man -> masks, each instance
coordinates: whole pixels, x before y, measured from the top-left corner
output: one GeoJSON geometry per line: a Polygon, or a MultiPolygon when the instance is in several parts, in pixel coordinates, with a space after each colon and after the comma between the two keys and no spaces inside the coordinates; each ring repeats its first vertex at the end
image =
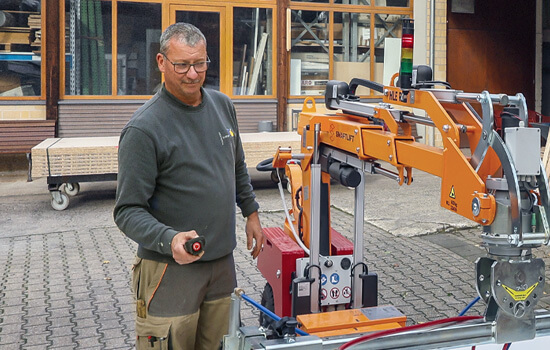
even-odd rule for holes
{"type": "Polygon", "coordinates": [[[209,62],[205,36],[193,24],[177,23],[168,27],[161,36],[157,65],[166,78],[161,90],[138,110],[123,130],[120,137],[118,185],[114,215],[116,226],[139,245],[133,275],[133,288],[136,298],[136,316],[137,349],[167,348],[174,349],[218,349],[223,336],[228,330],[230,295],[236,285],[235,267],[232,252],[236,245],[235,228],[235,201],[247,219],[246,225],[247,245],[254,259],[259,254],[264,240],[258,215],[258,208],[247,171],[234,108],[229,98],[217,91],[202,88],[209,62]],[[199,236],[206,238],[204,250],[199,256],[188,253],[184,246],[187,241],[199,236]]]}

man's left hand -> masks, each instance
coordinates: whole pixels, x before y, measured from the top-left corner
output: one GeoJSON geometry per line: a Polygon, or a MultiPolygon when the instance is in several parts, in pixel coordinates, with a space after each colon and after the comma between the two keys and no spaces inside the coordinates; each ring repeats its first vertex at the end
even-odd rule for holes
{"type": "Polygon", "coordinates": [[[261,226],[258,213],[257,211],[248,216],[245,229],[247,237],[247,249],[251,250],[251,254],[254,259],[258,256],[263,246],[264,241],[264,237],[261,226]],[[253,248],[253,239],[256,242],[253,248]]]}

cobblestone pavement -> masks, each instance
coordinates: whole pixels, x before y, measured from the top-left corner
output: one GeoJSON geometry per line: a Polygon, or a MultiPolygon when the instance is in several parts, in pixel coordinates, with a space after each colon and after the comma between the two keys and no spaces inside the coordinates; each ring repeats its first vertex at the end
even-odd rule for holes
{"type": "MultiPolygon", "coordinates": [[[[136,250],[135,244],[118,231],[111,218],[114,195],[113,187],[85,187],[66,211],[56,212],[49,207],[49,196],[46,191],[21,195],[0,192],[0,349],[132,349],[134,342],[134,307],[130,287],[130,265],[136,250]]],[[[406,236],[393,234],[367,222],[365,226],[365,256],[370,270],[379,274],[379,304],[393,304],[408,317],[408,323],[412,324],[455,315],[477,296],[474,283],[474,258],[484,253],[475,243],[479,241],[477,227],[453,232],[445,231],[423,236],[406,236]]],[[[237,214],[238,247],[235,253],[239,286],[253,299],[259,301],[265,281],[245,247],[244,220],[237,214]]],[[[334,207],[331,212],[334,229],[351,238],[354,218],[348,211],[334,207]]],[[[261,220],[264,227],[282,226],[284,218],[283,211],[269,205],[262,205],[261,220]]],[[[244,302],[241,313],[244,325],[257,325],[258,313],[244,302]]],[[[257,190],[260,203],[273,200],[276,191],[272,189],[257,190]]],[[[550,249],[544,248],[536,252],[550,265],[550,249]]],[[[479,314],[483,312],[483,305],[479,302],[468,314],[479,314]]],[[[549,309],[548,284],[541,306],[549,309]]]]}

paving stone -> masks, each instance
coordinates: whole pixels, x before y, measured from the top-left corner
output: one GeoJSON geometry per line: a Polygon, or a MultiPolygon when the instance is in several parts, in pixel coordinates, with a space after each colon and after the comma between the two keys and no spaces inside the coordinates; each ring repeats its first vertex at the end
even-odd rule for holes
{"type": "MultiPolygon", "coordinates": [[[[110,212],[110,220],[93,227],[80,225],[64,230],[51,230],[29,235],[12,236],[0,234],[0,342],[5,349],[29,348],[74,349],[132,349],[135,341],[134,330],[135,305],[130,287],[131,263],[135,255],[136,244],[124,236],[113,224],[110,212]]],[[[472,253],[483,252],[479,245],[479,231],[472,229],[450,233],[445,232],[419,237],[397,236],[366,222],[364,255],[371,271],[379,275],[379,303],[394,305],[408,317],[407,325],[456,315],[476,296],[472,253]]],[[[237,280],[249,296],[259,301],[266,282],[246,249],[246,239],[244,234],[245,220],[237,214],[238,245],[235,254],[237,280]]],[[[346,237],[352,237],[353,217],[344,210],[333,208],[331,212],[333,226],[346,237]]],[[[281,226],[285,216],[280,210],[260,212],[263,227],[281,226]]],[[[259,312],[243,301],[241,311],[243,325],[257,325],[259,312]]],[[[483,314],[485,305],[480,301],[467,312],[471,315],[483,314]]],[[[68,210],[80,210],[76,205],[63,213],[54,213],[65,218],[79,217],[68,210]]],[[[550,250],[541,250],[538,254],[550,261],[550,250]]],[[[550,304],[550,294],[542,298],[550,304]]],[[[550,280],[549,268],[546,276],[550,280]]]]}
{"type": "Polygon", "coordinates": [[[27,332],[23,337],[25,344],[25,348],[29,346],[36,346],[40,345],[43,349],[48,347],[51,343],[46,339],[49,334],[48,332],[34,333],[33,333],[31,329],[31,332],[27,332]]]}
{"type": "Polygon", "coordinates": [[[60,326],[48,326],[48,330],[50,333],[50,337],[54,338],[57,337],[62,337],[71,336],[74,334],[73,331],[73,326],[71,323],[70,325],[60,326]]]}
{"type": "Polygon", "coordinates": [[[26,344],[24,347],[25,350],[41,350],[47,348],[52,348],[52,346],[51,344],[47,344],[31,345],[26,344]]]}
{"type": "Polygon", "coordinates": [[[83,338],[79,337],[78,336],[75,340],[78,349],[94,350],[98,350],[102,349],[102,345],[99,340],[99,336],[91,336],[83,338]]]}
{"type": "Polygon", "coordinates": [[[94,327],[98,327],[98,326],[95,321],[96,317],[92,317],[94,318],[78,319],[74,318],[72,319],[78,329],[94,327]]]}
{"type": "MultiPolygon", "coordinates": [[[[115,318],[117,319],[113,319],[101,320],[100,325],[100,329],[99,327],[100,332],[104,333],[106,330],[110,330],[114,329],[118,331],[121,325],[121,321],[120,318],[115,318]]],[[[132,322],[133,325],[133,319],[131,322],[132,322]]]]}
{"type": "Polygon", "coordinates": [[[56,350],[61,349],[74,349],[76,348],[76,344],[72,338],[71,335],[73,334],[62,334],[64,335],[50,337],[49,340],[51,344],[51,348],[56,350]]]}
{"type": "MultiPolygon", "coordinates": [[[[124,340],[125,337],[124,336],[121,331],[121,329],[116,328],[113,328],[109,329],[101,330],[100,332],[102,335],[102,337],[104,340],[109,339],[109,340],[116,339],[120,339],[124,340]]],[[[105,341],[104,341],[104,343],[109,343],[105,341]]]]}
{"type": "Polygon", "coordinates": [[[23,341],[19,333],[15,333],[17,334],[0,334],[0,344],[5,344],[7,350],[8,349],[17,349],[23,342],[23,341]]]}

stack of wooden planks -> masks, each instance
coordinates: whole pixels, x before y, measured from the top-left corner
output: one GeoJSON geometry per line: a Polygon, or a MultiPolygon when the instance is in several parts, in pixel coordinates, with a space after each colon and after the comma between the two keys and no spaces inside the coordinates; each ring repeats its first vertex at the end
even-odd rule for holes
{"type": "Polygon", "coordinates": [[[42,21],[41,18],[41,14],[30,14],[28,17],[28,25],[31,30],[31,34],[30,39],[33,41],[29,44],[33,47],[33,52],[40,53],[41,49],[41,25],[42,21]]]}
{"type": "Polygon", "coordinates": [[[49,138],[32,148],[31,152],[32,162],[32,166],[31,177],[36,178],[50,176],[94,175],[99,174],[118,173],[118,144],[119,136],[114,137],[94,137],[72,138],[49,138]]]}
{"type": "Polygon", "coordinates": [[[241,138],[245,155],[247,166],[254,168],[259,163],[264,160],[273,157],[279,147],[291,147],[294,152],[300,152],[300,146],[301,136],[296,132],[265,132],[263,133],[245,133],[241,134],[241,138]]]}
{"type": "MultiPolygon", "coordinates": [[[[32,162],[32,169],[31,174],[32,178],[36,178],[48,176],[63,176],[109,174],[118,172],[118,136],[110,137],[86,137],[64,138],[49,138],[32,148],[31,152],[32,162]]],[[[292,147],[295,153],[300,151],[300,135],[295,132],[274,132],[272,133],[247,133],[241,134],[247,165],[252,168],[265,159],[273,157],[279,147],[292,147]]]]}

